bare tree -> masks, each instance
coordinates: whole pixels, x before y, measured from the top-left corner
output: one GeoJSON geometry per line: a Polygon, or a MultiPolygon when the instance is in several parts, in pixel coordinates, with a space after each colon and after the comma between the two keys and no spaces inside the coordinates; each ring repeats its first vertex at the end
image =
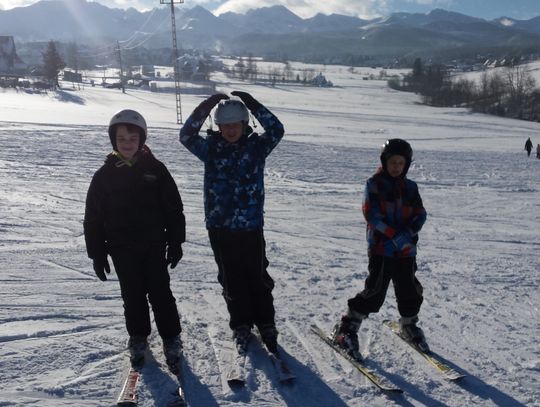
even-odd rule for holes
{"type": "Polygon", "coordinates": [[[257,80],[258,72],[257,65],[254,59],[252,54],[250,53],[248,56],[246,63],[246,77],[252,80],[252,81],[256,81],[257,80]]]}
{"type": "Polygon", "coordinates": [[[509,109],[517,115],[517,117],[522,118],[524,114],[524,109],[526,109],[529,98],[536,85],[535,78],[521,66],[517,65],[507,69],[505,74],[507,89],[509,98],[508,105],[509,109]]]}
{"type": "Polygon", "coordinates": [[[67,46],[66,54],[66,58],[67,66],[72,69],[76,72],[78,72],[79,66],[80,64],[79,59],[79,53],[77,43],[73,42],[70,42],[67,46]]]}
{"type": "Polygon", "coordinates": [[[284,62],[283,75],[287,81],[292,81],[294,77],[294,73],[290,64],[289,61],[284,62]]]}

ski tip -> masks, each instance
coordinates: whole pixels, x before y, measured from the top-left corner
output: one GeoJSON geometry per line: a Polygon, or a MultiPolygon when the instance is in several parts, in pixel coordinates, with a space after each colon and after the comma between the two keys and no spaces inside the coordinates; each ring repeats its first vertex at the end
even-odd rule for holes
{"type": "Polygon", "coordinates": [[[401,388],[397,388],[384,388],[380,389],[386,394],[391,395],[400,395],[404,393],[404,392],[401,388]]]}
{"type": "Polygon", "coordinates": [[[186,407],[187,405],[185,401],[186,400],[180,399],[167,403],[167,407],[186,407]]]}
{"type": "Polygon", "coordinates": [[[231,379],[227,379],[227,382],[230,388],[231,387],[232,389],[236,389],[243,388],[245,385],[245,380],[241,379],[233,378],[231,379]]]}

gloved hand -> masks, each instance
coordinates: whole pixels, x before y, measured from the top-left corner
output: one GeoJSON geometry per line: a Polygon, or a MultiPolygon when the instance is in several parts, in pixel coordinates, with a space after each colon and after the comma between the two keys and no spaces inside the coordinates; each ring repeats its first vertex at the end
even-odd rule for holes
{"type": "Polygon", "coordinates": [[[183,252],[181,244],[169,244],[167,248],[166,261],[166,265],[170,265],[171,269],[174,269],[182,258],[183,256],[183,252]]]}
{"type": "Polygon", "coordinates": [[[110,267],[107,259],[107,255],[105,257],[93,259],[93,268],[97,277],[102,281],[107,281],[107,278],[105,272],[110,274],[110,267]]]}
{"type": "Polygon", "coordinates": [[[196,118],[201,119],[206,119],[206,118],[214,107],[222,100],[229,99],[229,96],[221,93],[217,93],[209,97],[199,104],[199,106],[194,110],[193,114],[196,118]]]}
{"type": "Polygon", "coordinates": [[[393,245],[400,251],[404,249],[407,245],[412,245],[412,237],[409,231],[403,231],[397,233],[392,240],[393,245]]]}
{"type": "Polygon", "coordinates": [[[251,112],[254,113],[258,110],[261,105],[258,101],[253,98],[249,93],[241,91],[232,91],[231,94],[240,98],[242,101],[251,112]]]}
{"type": "Polygon", "coordinates": [[[229,99],[229,96],[225,94],[219,93],[218,93],[209,97],[203,102],[206,106],[210,108],[210,110],[217,105],[220,101],[225,99],[229,99]]]}

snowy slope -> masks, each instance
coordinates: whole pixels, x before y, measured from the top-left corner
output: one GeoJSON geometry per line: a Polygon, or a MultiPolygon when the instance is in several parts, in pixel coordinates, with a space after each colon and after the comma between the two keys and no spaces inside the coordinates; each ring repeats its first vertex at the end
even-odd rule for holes
{"type": "MultiPolygon", "coordinates": [[[[138,109],[150,124],[148,143],[157,157],[166,163],[177,182],[185,205],[188,228],[184,260],[171,274],[173,289],[182,317],[186,359],[186,393],[191,406],[524,406],[540,406],[539,293],[540,159],[527,158],[523,146],[527,137],[540,144],[540,124],[471,114],[462,109],[437,109],[419,105],[417,96],[388,90],[384,81],[363,81],[366,72],[349,73],[346,67],[316,67],[339,87],[331,89],[256,86],[236,83],[218,75],[221,91],[247,90],[271,108],[285,123],[286,137],[269,158],[266,171],[266,232],[270,274],[276,279],[275,297],[281,345],[299,381],[292,388],[277,385],[268,361],[255,349],[246,390],[234,394],[222,381],[220,367],[230,344],[226,313],[203,221],[202,196],[202,164],[178,143],[174,95],[92,88],[37,95],[0,89],[0,355],[0,406],[112,406],[119,389],[121,376],[127,365],[122,305],[114,271],[106,284],[96,279],[85,253],[82,224],[86,191],[92,175],[110,148],[105,128],[112,113],[126,107],[138,109]],[[469,376],[460,384],[445,382],[438,373],[382,327],[381,320],[398,316],[392,289],[380,313],[367,320],[360,332],[361,346],[370,366],[406,392],[398,398],[383,395],[307,330],[312,321],[329,330],[345,309],[346,300],[362,288],[367,264],[363,222],[360,207],[364,183],[377,167],[379,146],[390,137],[408,138],[416,152],[409,176],[418,182],[429,216],[421,235],[418,276],[426,291],[420,320],[434,351],[469,376]]],[[[159,338],[151,337],[153,357],[143,375],[141,406],[164,406],[175,384],[163,368],[159,338]]],[[[195,96],[182,96],[184,118],[203,99],[195,96]]]]}

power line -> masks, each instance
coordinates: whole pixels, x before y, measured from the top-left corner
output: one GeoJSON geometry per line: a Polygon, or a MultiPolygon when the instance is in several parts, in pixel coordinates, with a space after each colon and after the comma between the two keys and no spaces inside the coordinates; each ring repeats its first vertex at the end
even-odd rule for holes
{"type": "Polygon", "coordinates": [[[154,15],[157,9],[158,8],[153,8],[150,14],[146,20],[141,26],[138,30],[134,31],[134,33],[126,40],[121,40],[118,42],[123,43],[128,43],[133,39],[134,39],[139,32],[142,32],[142,30],[149,22],[154,15]]]}

